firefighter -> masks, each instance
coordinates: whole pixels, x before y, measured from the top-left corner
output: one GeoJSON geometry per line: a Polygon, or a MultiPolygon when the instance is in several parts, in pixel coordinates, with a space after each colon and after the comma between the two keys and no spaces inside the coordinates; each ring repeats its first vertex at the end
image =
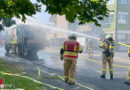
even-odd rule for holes
{"type": "Polygon", "coordinates": [[[69,84],[70,85],[76,84],[74,82],[74,81],[76,70],[76,64],[78,56],[78,53],[82,53],[82,48],[79,43],[79,42],[76,41],[77,36],[74,34],[71,35],[67,38],[70,40],[64,41],[64,43],[60,51],[60,57],[62,61],[64,57],[64,78],[65,82],[69,84]]]}
{"type": "MultiPolygon", "coordinates": [[[[126,79],[125,84],[130,85],[130,67],[128,70],[128,74],[126,79]]],[[[130,56],[130,48],[129,46],[128,53],[129,58],[130,56]]]]}
{"type": "Polygon", "coordinates": [[[113,41],[114,41],[111,35],[108,34],[108,36],[107,34],[103,42],[103,43],[100,44],[100,48],[102,48],[102,75],[100,77],[104,79],[105,79],[106,70],[107,62],[109,66],[110,78],[111,79],[113,79],[113,73],[114,69],[113,68],[113,64],[114,50],[114,45],[113,41]]]}
{"type": "Polygon", "coordinates": [[[94,42],[90,39],[88,39],[87,46],[89,58],[90,57],[94,56],[93,55],[94,42]]]}

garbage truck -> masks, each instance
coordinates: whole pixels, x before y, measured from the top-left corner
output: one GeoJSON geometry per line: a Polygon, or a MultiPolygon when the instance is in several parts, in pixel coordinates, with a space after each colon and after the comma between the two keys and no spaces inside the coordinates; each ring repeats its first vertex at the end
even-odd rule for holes
{"type": "Polygon", "coordinates": [[[27,58],[27,59],[36,60],[38,59],[37,52],[40,50],[44,49],[46,41],[45,38],[46,32],[44,31],[47,31],[42,29],[44,28],[40,28],[34,25],[19,24],[19,25],[14,26],[6,30],[5,35],[5,49],[7,53],[5,54],[9,55],[8,54],[13,52],[15,54],[20,57],[27,58]]]}

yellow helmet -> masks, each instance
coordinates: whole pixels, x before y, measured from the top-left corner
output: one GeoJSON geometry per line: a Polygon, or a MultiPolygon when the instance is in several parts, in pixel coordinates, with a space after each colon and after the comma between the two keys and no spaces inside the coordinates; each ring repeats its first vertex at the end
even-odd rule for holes
{"type": "Polygon", "coordinates": [[[113,37],[109,34],[107,35],[106,35],[105,39],[108,39],[113,37]]]}

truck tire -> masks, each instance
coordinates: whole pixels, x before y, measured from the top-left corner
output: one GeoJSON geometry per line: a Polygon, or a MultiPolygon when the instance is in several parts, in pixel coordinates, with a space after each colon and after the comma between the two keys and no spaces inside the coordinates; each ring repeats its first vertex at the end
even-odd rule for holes
{"type": "Polygon", "coordinates": [[[36,61],[34,60],[38,60],[37,51],[38,50],[34,50],[32,51],[28,51],[28,56],[27,56],[29,60],[36,61]]]}
{"type": "Polygon", "coordinates": [[[8,45],[5,45],[6,54],[9,54],[10,48],[11,47],[7,44],[8,45]]]}
{"type": "Polygon", "coordinates": [[[21,45],[17,45],[19,46],[16,48],[18,48],[17,53],[18,56],[20,57],[24,57],[23,47],[21,45]]]}

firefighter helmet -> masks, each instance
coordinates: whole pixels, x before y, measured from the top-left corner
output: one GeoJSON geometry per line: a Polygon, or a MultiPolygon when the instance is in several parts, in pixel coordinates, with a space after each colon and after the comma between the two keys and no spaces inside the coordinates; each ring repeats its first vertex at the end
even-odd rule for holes
{"type": "Polygon", "coordinates": [[[108,36],[107,34],[105,38],[108,39],[112,38],[112,37],[109,33],[108,36]]]}
{"type": "Polygon", "coordinates": [[[77,35],[73,33],[74,34],[72,34],[67,38],[72,39],[77,39],[77,35]]]}

